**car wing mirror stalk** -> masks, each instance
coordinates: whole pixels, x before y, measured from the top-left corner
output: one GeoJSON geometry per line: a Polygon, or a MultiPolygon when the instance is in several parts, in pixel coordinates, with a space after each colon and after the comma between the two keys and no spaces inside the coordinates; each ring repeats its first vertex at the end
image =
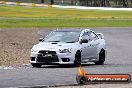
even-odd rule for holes
{"type": "Polygon", "coordinates": [[[39,38],[39,42],[42,42],[43,38],[39,38]]]}

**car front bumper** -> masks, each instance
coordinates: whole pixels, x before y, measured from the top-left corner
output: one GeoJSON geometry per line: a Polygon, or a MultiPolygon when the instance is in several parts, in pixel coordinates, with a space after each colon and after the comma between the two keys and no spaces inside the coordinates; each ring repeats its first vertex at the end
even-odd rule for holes
{"type": "Polygon", "coordinates": [[[32,52],[30,56],[30,63],[38,63],[46,65],[48,65],[52,64],[50,65],[55,64],[74,64],[74,58],[75,60],[74,55],[75,54],[69,53],[60,53],[56,52],[56,54],[48,56],[45,56],[39,53],[34,53],[32,52]]]}

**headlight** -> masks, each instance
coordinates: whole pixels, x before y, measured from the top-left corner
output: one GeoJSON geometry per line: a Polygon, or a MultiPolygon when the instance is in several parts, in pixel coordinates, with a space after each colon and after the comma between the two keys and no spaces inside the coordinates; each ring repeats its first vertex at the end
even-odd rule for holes
{"type": "Polygon", "coordinates": [[[38,52],[38,50],[32,49],[31,48],[31,52],[38,52]]]}
{"type": "Polygon", "coordinates": [[[59,53],[71,53],[71,49],[67,48],[69,49],[59,49],[59,53]]]}

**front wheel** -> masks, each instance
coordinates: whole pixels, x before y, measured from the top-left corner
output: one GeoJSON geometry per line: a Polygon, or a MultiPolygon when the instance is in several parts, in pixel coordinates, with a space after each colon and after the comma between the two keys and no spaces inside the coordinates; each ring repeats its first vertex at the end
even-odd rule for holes
{"type": "Polygon", "coordinates": [[[43,65],[41,64],[35,63],[31,63],[32,66],[38,68],[39,68],[43,65]]]}
{"type": "Polygon", "coordinates": [[[106,50],[102,49],[99,54],[99,61],[95,62],[96,65],[103,65],[105,60],[105,51],[106,50]]]}
{"type": "Polygon", "coordinates": [[[77,51],[75,55],[75,59],[74,64],[76,66],[81,66],[81,52],[79,51],[77,51]]]}

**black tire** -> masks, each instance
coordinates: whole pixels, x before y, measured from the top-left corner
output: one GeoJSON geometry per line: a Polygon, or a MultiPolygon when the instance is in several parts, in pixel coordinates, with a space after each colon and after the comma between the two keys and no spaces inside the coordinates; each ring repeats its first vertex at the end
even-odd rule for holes
{"type": "Polygon", "coordinates": [[[32,66],[38,68],[39,68],[43,65],[41,64],[35,63],[31,63],[32,66]]]}
{"type": "Polygon", "coordinates": [[[99,61],[95,62],[96,65],[103,65],[105,60],[105,50],[103,49],[102,48],[99,54],[99,61]]]}
{"type": "Polygon", "coordinates": [[[77,51],[75,55],[75,58],[74,65],[78,67],[81,66],[81,52],[79,51],[77,51]]]}

